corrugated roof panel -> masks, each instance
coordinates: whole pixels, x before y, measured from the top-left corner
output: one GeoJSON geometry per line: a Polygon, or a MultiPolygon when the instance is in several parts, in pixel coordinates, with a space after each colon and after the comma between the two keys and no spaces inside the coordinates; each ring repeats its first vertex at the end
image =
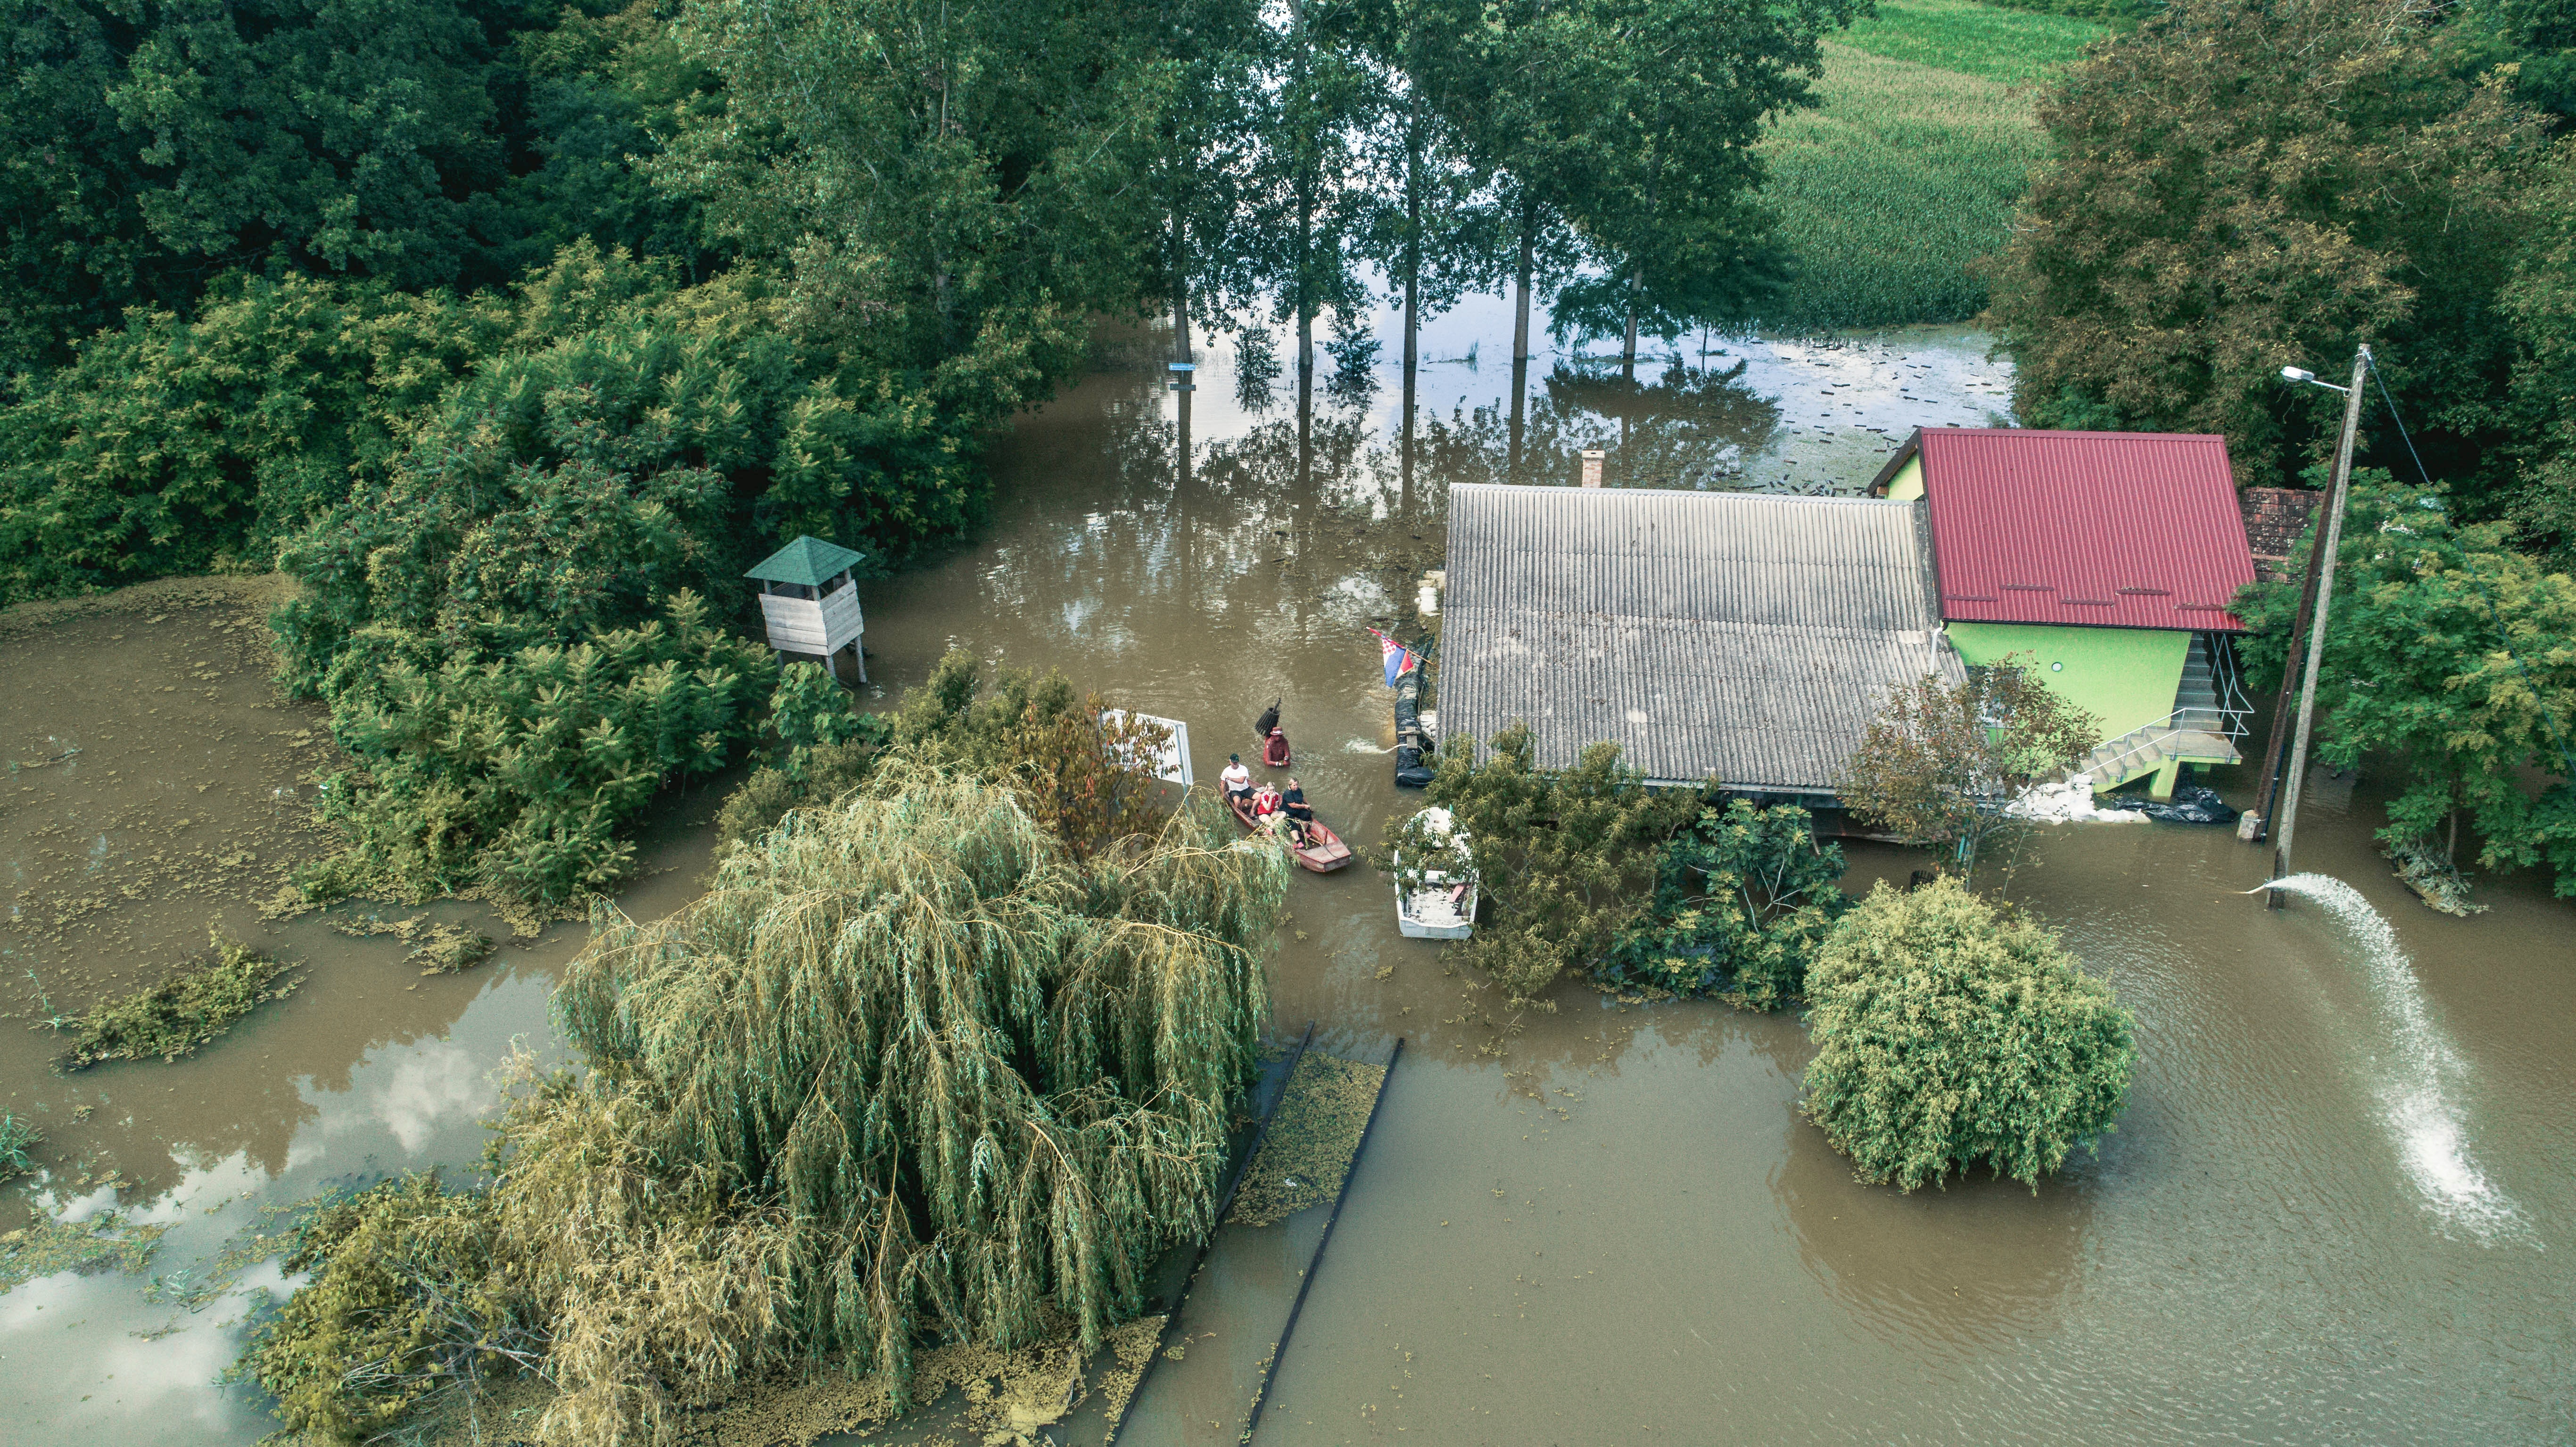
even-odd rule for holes
{"type": "Polygon", "coordinates": [[[1942,615],[1951,620],[2241,631],[2245,625],[2228,610],[2237,590],[2255,575],[2223,436],[1927,427],[1919,436],[1942,615]]]}
{"type": "Polygon", "coordinates": [[[1617,741],[1629,763],[1662,780],[1717,778],[1736,787],[1825,793],[1889,687],[1933,674],[1964,676],[1956,655],[1938,640],[1920,503],[1660,491],[1459,485],[1450,492],[1448,580],[1441,639],[1440,714],[1445,735],[1484,741],[1518,719],[1533,727],[1542,764],[1566,767],[1592,742],[1617,741]]]}

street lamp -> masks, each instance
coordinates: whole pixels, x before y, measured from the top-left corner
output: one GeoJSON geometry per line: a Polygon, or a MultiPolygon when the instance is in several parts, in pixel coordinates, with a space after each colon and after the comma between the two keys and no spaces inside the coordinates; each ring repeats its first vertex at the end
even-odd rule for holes
{"type": "MultiPolygon", "coordinates": [[[[2285,782],[2261,801],[2262,826],[2271,828],[2275,849],[2271,880],[2288,876],[2296,812],[2312,735],[2313,712],[2365,377],[2373,362],[2369,347],[2358,348],[2349,387],[2327,383],[2305,369],[2284,365],[2279,375],[2293,384],[2312,385],[2345,394],[2346,404],[2329,491],[2326,525],[2311,556],[2299,614],[2309,624],[2305,668],[2300,678],[2299,706],[2285,782]],[[2277,805],[2277,828],[2270,822],[2277,805]]],[[[2292,675],[2286,665],[2281,698],[2274,717],[2264,776],[2267,791],[2272,790],[2280,769],[2281,712],[2287,708],[2292,675]]],[[[2283,891],[2267,890],[2267,907],[2281,909],[2287,900],[2283,891]]]]}
{"type": "Polygon", "coordinates": [[[2346,393],[2352,389],[2321,380],[2311,371],[2293,366],[2285,366],[2280,369],[2280,376],[2289,382],[2310,384],[2341,393],[2346,393]]]}

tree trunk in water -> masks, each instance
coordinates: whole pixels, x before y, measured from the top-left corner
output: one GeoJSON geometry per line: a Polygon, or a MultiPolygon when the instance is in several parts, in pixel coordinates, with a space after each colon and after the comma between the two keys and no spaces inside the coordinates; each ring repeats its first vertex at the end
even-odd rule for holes
{"type": "Polygon", "coordinates": [[[1400,514],[1409,521],[1412,505],[1417,385],[1419,277],[1421,265],[1420,194],[1420,137],[1417,125],[1408,145],[1406,188],[1407,236],[1405,254],[1402,399],[1403,420],[1400,450],[1400,514]]]}
{"type": "MultiPolygon", "coordinates": [[[[1173,360],[1183,363],[1193,362],[1190,330],[1186,240],[1184,223],[1176,217],[1173,223],[1173,249],[1174,279],[1172,299],[1175,350],[1173,360]]],[[[1188,381],[1195,378],[1184,376],[1181,380],[1188,381]]]]}
{"type": "Polygon", "coordinates": [[[1623,381],[1633,385],[1638,333],[1638,298],[1642,281],[1641,269],[1632,268],[1627,288],[1625,337],[1623,351],[1623,381]]]}
{"type": "Polygon", "coordinates": [[[1515,278],[1515,315],[1507,481],[1518,482],[1523,449],[1535,222],[1535,204],[1524,191],[1515,278]]]}

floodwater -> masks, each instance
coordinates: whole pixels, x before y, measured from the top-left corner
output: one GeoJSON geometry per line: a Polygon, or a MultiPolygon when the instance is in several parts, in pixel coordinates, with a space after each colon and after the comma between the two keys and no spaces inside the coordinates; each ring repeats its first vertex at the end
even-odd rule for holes
{"type": "MultiPolygon", "coordinates": [[[[1809,1044],[1796,1022],[1694,1003],[1631,1007],[1575,987],[1518,1019],[1431,944],[1397,937],[1390,890],[1363,869],[1296,880],[1273,971],[1275,1033],[1364,1061],[1406,1045],[1257,1428],[1261,1443],[2567,1441],[2576,1431],[2567,1385],[2576,1362],[2576,1075],[2563,1065],[2576,991],[2570,908],[2529,875],[2481,883],[2489,914],[2454,920],[2416,905],[2369,848],[2382,788],[2368,774],[2350,798],[2310,800],[2299,866],[2349,888],[2262,908],[2263,855],[2221,828],[2056,825],[2012,884],[2137,1013],[2141,1065],[2119,1133],[2037,1192],[1984,1180],[1909,1196],[1858,1185],[1794,1105],[1809,1044]]],[[[1186,720],[1202,780],[1251,743],[1250,719],[1278,697],[1301,781],[1325,818],[1365,845],[1420,798],[1394,789],[1374,626],[1409,633],[1419,575],[1440,565],[1445,486],[1506,471],[1507,317],[1494,306],[1446,318],[1425,337],[1424,422],[1409,480],[1390,424],[1393,372],[1365,405],[1243,409],[1222,347],[1203,352],[1183,463],[1180,417],[1152,339],[1104,346],[1097,374],[1001,441],[995,514],[981,541],[922,571],[868,585],[870,674],[889,697],[953,646],[1062,671],[1141,710],[1186,720]]],[[[312,917],[265,929],[313,964],[306,987],[195,1058],[51,1078],[33,1056],[0,1056],[9,1089],[46,1110],[49,1166],[86,1152],[87,1190],[59,1164],[41,1199],[175,1222],[150,1272],[201,1264],[267,1206],[376,1170],[471,1161],[491,1070],[519,1036],[545,1049],[543,989],[578,938],[563,928],[460,977],[416,980],[391,939],[347,939],[312,917]]],[[[1581,448],[1605,446],[1613,482],[1856,490],[1913,422],[1983,422],[2010,378],[1974,332],[1925,329],[1819,343],[1723,340],[1622,387],[1598,365],[1533,379],[1522,476],[1571,482],[1581,448]]],[[[37,1437],[251,1441],[256,1409],[209,1386],[263,1277],[257,1268],[192,1314],[136,1277],[53,1275],[0,1296],[0,1401],[37,1437]]],[[[1127,1444],[1235,1443],[1323,1225],[1317,1209],[1270,1228],[1226,1228],[1184,1316],[1185,1356],[1158,1362],[1119,1438],[1127,1444]]],[[[702,869],[704,797],[676,807],[630,910],[668,909],[702,869]]],[[[1903,875],[1915,858],[1861,849],[1852,882],[1903,875]]],[[[156,939],[203,928],[203,900],[170,903],[156,939]]],[[[55,666],[146,667],[87,640],[55,666]]],[[[18,680],[40,635],[0,642],[18,680]]],[[[11,704],[21,732],[70,708],[11,704]]],[[[49,800],[53,809],[107,808],[105,793],[49,800]]],[[[310,724],[284,710],[261,739],[310,724]]]]}

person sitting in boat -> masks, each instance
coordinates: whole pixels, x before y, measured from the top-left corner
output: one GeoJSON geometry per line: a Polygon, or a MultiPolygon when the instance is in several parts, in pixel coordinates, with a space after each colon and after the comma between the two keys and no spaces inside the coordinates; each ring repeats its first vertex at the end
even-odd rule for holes
{"type": "Polygon", "coordinates": [[[1315,822],[1315,812],[1306,800],[1298,780],[1292,775],[1288,780],[1285,792],[1280,795],[1281,807],[1289,821],[1288,826],[1292,837],[1299,847],[1304,847],[1308,839],[1308,827],[1315,822]]]}
{"type": "Polygon", "coordinates": [[[1264,781],[1255,790],[1250,801],[1250,810],[1256,821],[1268,821],[1271,817],[1280,813],[1282,806],[1282,796],[1276,787],[1264,781]]]}
{"type": "Polygon", "coordinates": [[[1228,765],[1220,773],[1221,786],[1230,800],[1240,799],[1252,792],[1252,777],[1249,768],[1241,763],[1239,755],[1230,753],[1228,765]]]}

